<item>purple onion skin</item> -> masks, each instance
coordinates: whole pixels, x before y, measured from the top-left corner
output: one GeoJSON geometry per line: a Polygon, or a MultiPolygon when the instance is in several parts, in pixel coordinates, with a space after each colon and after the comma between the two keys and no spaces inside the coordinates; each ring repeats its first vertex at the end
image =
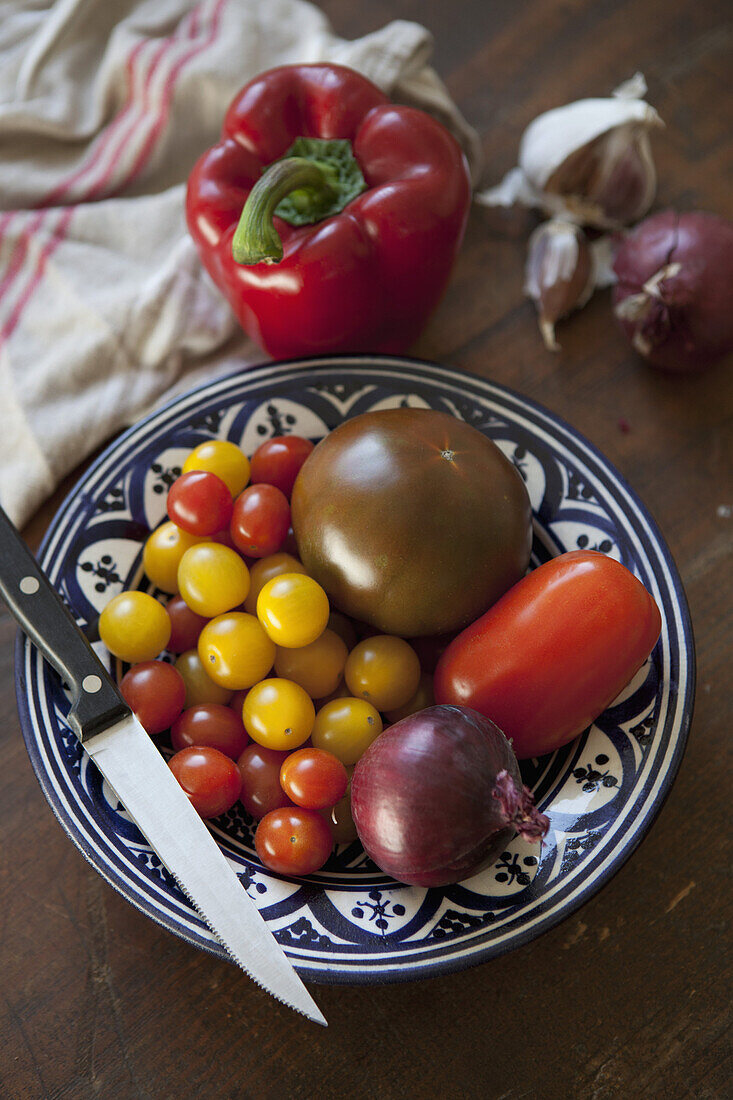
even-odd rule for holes
{"type": "Polygon", "coordinates": [[[667,210],[643,220],[622,242],[614,260],[614,270],[618,280],[614,293],[614,311],[621,326],[636,349],[654,366],[670,372],[683,373],[704,370],[733,350],[733,222],[713,214],[699,212],[683,213],[667,210]],[[657,294],[646,295],[643,314],[636,321],[619,317],[619,305],[634,295],[644,295],[644,286],[672,264],[680,264],[679,271],[658,281],[657,294]]]}
{"type": "Polygon", "coordinates": [[[549,821],[534,809],[531,796],[522,783],[518,763],[507,739],[491,721],[466,707],[437,705],[410,716],[387,728],[372,744],[357,765],[352,778],[351,796],[352,814],[364,850],[383,871],[401,882],[426,887],[447,885],[465,879],[493,863],[517,831],[534,839],[546,833],[549,821]]]}

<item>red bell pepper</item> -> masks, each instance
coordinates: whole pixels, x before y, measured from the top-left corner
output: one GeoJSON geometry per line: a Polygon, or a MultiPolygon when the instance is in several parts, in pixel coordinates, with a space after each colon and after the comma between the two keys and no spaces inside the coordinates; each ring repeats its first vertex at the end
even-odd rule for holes
{"type": "Polygon", "coordinates": [[[208,272],[228,299],[244,330],[276,358],[341,351],[403,352],[414,341],[443,292],[465,231],[471,192],[467,163],[456,141],[441,124],[420,110],[392,104],[381,91],[358,73],[340,66],[322,64],[279,67],[256,78],[239,93],[226,113],[221,141],[200,158],[189,179],[186,207],[188,226],[208,272]]]}

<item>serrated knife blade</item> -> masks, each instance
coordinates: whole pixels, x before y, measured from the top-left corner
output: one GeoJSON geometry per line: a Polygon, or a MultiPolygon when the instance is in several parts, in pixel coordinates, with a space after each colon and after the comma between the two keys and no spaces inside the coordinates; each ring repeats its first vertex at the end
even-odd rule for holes
{"type": "Polygon", "coordinates": [[[284,1003],[324,1026],[326,1021],[203,821],[199,817],[153,742],[121,696],[118,689],[4,511],[0,507],[0,593],[22,629],[71,688],[72,704],[68,720],[90,756],[170,873],[231,956],[252,979],[284,1003]]]}

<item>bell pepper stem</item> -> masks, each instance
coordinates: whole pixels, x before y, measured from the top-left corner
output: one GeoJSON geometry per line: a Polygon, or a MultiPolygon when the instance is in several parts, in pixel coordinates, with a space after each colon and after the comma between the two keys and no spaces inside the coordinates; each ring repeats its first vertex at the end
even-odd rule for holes
{"type": "Polygon", "coordinates": [[[304,204],[320,204],[333,198],[335,190],[327,178],[329,174],[328,166],[300,157],[290,157],[271,164],[253,187],[246,201],[232,240],[232,254],[235,262],[244,265],[263,263],[276,264],[283,259],[283,248],[281,239],[273,223],[275,209],[284,197],[301,191],[304,204]]]}

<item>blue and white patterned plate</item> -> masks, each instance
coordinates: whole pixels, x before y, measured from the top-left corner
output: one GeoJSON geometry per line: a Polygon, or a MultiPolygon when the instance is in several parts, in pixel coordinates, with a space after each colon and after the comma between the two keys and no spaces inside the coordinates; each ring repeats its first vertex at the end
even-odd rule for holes
{"type": "MultiPolygon", "coordinates": [[[[515,839],[492,867],[458,885],[430,890],[397,884],[368,861],[358,842],[338,849],[320,873],[299,881],[263,870],[253,847],[253,823],[240,807],[217,820],[211,828],[245,887],[302,975],[316,981],[351,983],[415,979],[479,963],[529,940],[567,916],[609,879],[640,841],[660,807],[678,769],[691,717],[694,687],[693,641],[685,599],[671,556],[652,519],[613,467],[582,437],[550,413],[514,393],[473,376],[414,360],[356,356],[264,365],[196,389],[146,419],[122,436],[98,459],[63,505],[49,530],[41,554],[42,565],[91,637],[101,607],[122,588],[142,585],[141,549],[146,533],[164,518],[166,491],[191,447],[211,437],[233,440],[249,454],[268,436],[290,432],[318,439],[343,420],[365,411],[408,404],[449,411],[489,435],[522,472],[534,507],[534,565],[570,548],[591,548],[612,555],[633,570],[657,600],[663,616],[662,636],[649,661],[607,711],[574,743],[548,757],[524,763],[523,772],[552,826],[542,847],[515,839]]],[[[224,954],[84,753],[66,722],[68,702],[57,677],[22,638],[17,650],[17,690],[23,730],[32,763],[49,804],[72,839],[101,874],[133,904],[187,941],[218,954],[224,954]]],[[[104,649],[97,645],[103,660],[117,673],[104,649]]]]}

